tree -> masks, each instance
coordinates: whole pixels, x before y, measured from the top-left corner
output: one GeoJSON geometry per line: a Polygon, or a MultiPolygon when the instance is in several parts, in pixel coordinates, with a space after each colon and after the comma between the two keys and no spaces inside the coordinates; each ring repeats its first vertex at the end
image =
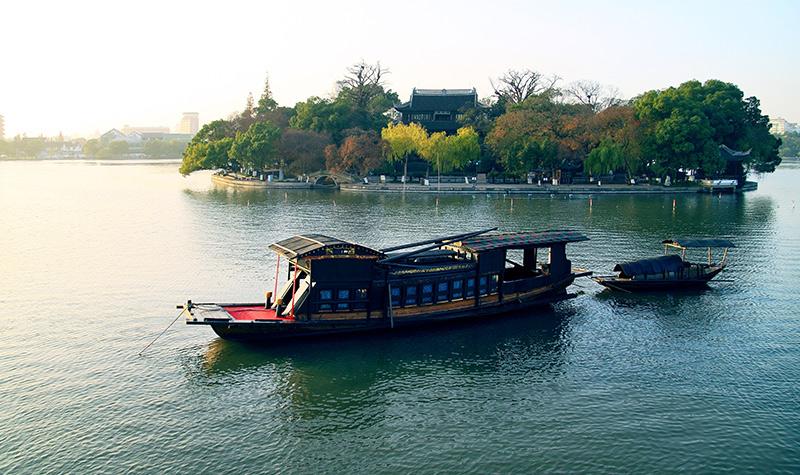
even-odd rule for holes
{"type": "Polygon", "coordinates": [[[576,81],[569,85],[564,91],[566,96],[576,103],[590,107],[595,112],[599,112],[609,107],[619,105],[623,102],[619,97],[619,92],[617,88],[610,86],[606,86],[594,81],[576,81]]]}
{"type": "Polygon", "coordinates": [[[85,142],[82,148],[83,154],[88,157],[93,157],[97,156],[97,155],[100,150],[102,146],[98,139],[90,139],[85,142]]]}
{"type": "Polygon", "coordinates": [[[643,153],[650,160],[649,167],[658,174],[674,174],[679,168],[700,170],[707,175],[714,175],[724,171],[726,164],[719,154],[719,144],[742,150],[752,150],[744,165],[759,171],[772,171],[780,161],[778,154],[780,140],[769,134],[768,117],[761,114],[759,100],[753,97],[743,100],[743,94],[736,85],[711,79],[702,84],[698,81],[689,81],[662,91],[650,91],[638,97],[633,104],[639,119],[643,125],[643,153]]]}
{"type": "Polygon", "coordinates": [[[260,171],[264,169],[266,165],[272,163],[277,149],[277,144],[281,134],[279,129],[268,122],[254,122],[246,132],[237,132],[236,136],[231,146],[229,154],[231,158],[239,163],[245,168],[256,171],[260,171]]]}
{"type": "Polygon", "coordinates": [[[235,131],[240,132],[244,132],[257,121],[254,105],[254,101],[252,93],[248,93],[245,108],[241,113],[235,114],[231,117],[229,119],[233,126],[235,131]]]}
{"type": "Polygon", "coordinates": [[[590,150],[583,168],[591,174],[599,174],[625,170],[629,179],[634,177],[645,166],[641,151],[641,123],[636,116],[636,112],[631,106],[618,105],[609,107],[599,112],[592,118],[590,128],[591,139],[590,150]],[[600,172],[597,167],[598,159],[602,164],[614,163],[610,169],[600,172]],[[591,154],[601,146],[604,150],[591,154]]]}
{"type": "Polygon", "coordinates": [[[649,91],[635,100],[634,105],[638,118],[643,122],[645,129],[643,136],[643,151],[650,161],[649,166],[658,175],[662,176],[666,175],[675,176],[679,168],[690,169],[717,170],[722,166],[717,146],[713,139],[714,131],[704,111],[702,103],[702,85],[697,81],[689,81],[676,88],[669,88],[663,91],[649,91]]]}
{"type": "Polygon", "coordinates": [[[769,133],[769,117],[761,113],[759,100],[755,97],[750,97],[745,100],[745,119],[746,126],[744,135],[738,143],[738,147],[743,150],[750,150],[751,152],[745,163],[746,166],[758,172],[773,172],[781,162],[781,157],[779,151],[782,143],[781,139],[769,133]]]}
{"type": "Polygon", "coordinates": [[[490,81],[495,94],[500,102],[504,105],[509,104],[518,104],[533,96],[551,92],[555,90],[555,86],[560,79],[558,76],[546,76],[541,73],[529,69],[519,70],[510,69],[495,81],[490,81]]]}
{"type": "Polygon", "coordinates": [[[384,92],[384,83],[383,78],[389,71],[381,67],[380,62],[373,64],[368,64],[363,60],[347,68],[347,73],[343,79],[337,81],[340,97],[350,102],[355,110],[366,110],[371,101],[376,97],[381,96],[384,92]]]}
{"type": "Polygon", "coordinates": [[[387,157],[391,163],[400,160],[404,160],[404,176],[407,177],[409,156],[413,154],[419,154],[426,144],[428,137],[427,133],[423,127],[417,123],[403,124],[393,124],[389,123],[381,132],[381,136],[387,143],[387,157]]]}
{"type": "Polygon", "coordinates": [[[127,154],[129,151],[129,144],[125,141],[113,141],[108,144],[108,155],[114,157],[118,157],[127,154]]]}
{"type": "Polygon", "coordinates": [[[397,94],[391,91],[386,91],[383,86],[383,77],[388,71],[381,68],[379,63],[372,65],[362,62],[348,68],[345,78],[337,82],[337,95],[330,99],[312,97],[295,105],[295,113],[290,122],[291,127],[330,133],[334,141],[339,144],[344,140],[349,129],[358,129],[380,131],[388,121],[387,112],[398,100],[397,94]]]}
{"type": "Polygon", "coordinates": [[[285,128],[282,133],[278,145],[277,156],[286,163],[290,171],[297,174],[309,173],[314,171],[323,169],[325,166],[325,147],[331,143],[330,135],[318,132],[289,128],[285,128]]]}
{"type": "Polygon", "coordinates": [[[185,176],[195,171],[205,169],[223,168],[229,165],[230,157],[229,152],[235,136],[235,127],[233,123],[223,120],[215,120],[203,126],[184,149],[182,162],[179,172],[185,176]]]}
{"type": "MultiPolygon", "coordinates": [[[[276,110],[278,106],[277,102],[274,100],[270,86],[269,78],[267,75],[265,82],[264,89],[259,99],[254,111],[255,115],[258,120],[267,120],[267,114],[276,110]]],[[[247,104],[251,106],[251,103],[247,104]]]]}
{"type": "MultiPolygon", "coordinates": [[[[603,175],[612,173],[619,170],[626,169],[627,162],[625,158],[625,154],[621,145],[605,138],[600,144],[589,153],[584,163],[584,170],[591,175],[603,175]]],[[[628,172],[629,176],[633,173],[628,172]]]]}
{"type": "Polygon", "coordinates": [[[197,170],[224,168],[228,167],[230,159],[230,150],[233,142],[233,138],[225,137],[218,140],[208,142],[198,141],[189,143],[184,150],[182,163],[179,172],[185,176],[197,170]]]}
{"type": "Polygon", "coordinates": [[[326,148],[326,166],[333,171],[343,173],[355,173],[363,175],[380,166],[382,162],[386,144],[375,131],[362,131],[347,136],[338,148],[326,148]]]}
{"type": "Polygon", "coordinates": [[[453,152],[447,165],[451,169],[463,169],[473,163],[477,163],[480,158],[481,151],[479,134],[472,127],[463,127],[458,130],[456,135],[449,138],[453,152]]]}
{"type": "Polygon", "coordinates": [[[311,97],[304,102],[297,103],[295,107],[295,113],[289,122],[290,126],[299,129],[329,133],[337,143],[344,138],[343,131],[352,128],[355,121],[352,110],[349,105],[343,102],[315,97],[311,97]]]}
{"type": "Polygon", "coordinates": [[[790,132],[781,137],[782,143],[780,147],[780,151],[779,155],[782,157],[800,157],[800,133],[790,132]]]}
{"type": "Polygon", "coordinates": [[[424,142],[420,150],[420,155],[427,161],[436,167],[439,173],[465,168],[469,164],[478,160],[480,156],[480,148],[477,134],[472,128],[464,127],[459,129],[455,135],[448,136],[442,132],[431,133],[424,142]]]}
{"type": "Polygon", "coordinates": [[[509,172],[516,175],[522,175],[534,170],[548,170],[554,172],[567,162],[580,163],[588,148],[587,132],[592,113],[591,109],[584,105],[556,102],[551,94],[544,94],[530,97],[520,104],[510,105],[507,112],[498,118],[493,129],[486,138],[486,143],[497,156],[500,163],[509,172]]]}
{"type": "Polygon", "coordinates": [[[419,152],[420,156],[436,168],[438,176],[439,174],[440,176],[443,162],[448,161],[450,152],[446,134],[443,132],[435,132],[426,137],[427,138],[423,141],[419,152]]]}

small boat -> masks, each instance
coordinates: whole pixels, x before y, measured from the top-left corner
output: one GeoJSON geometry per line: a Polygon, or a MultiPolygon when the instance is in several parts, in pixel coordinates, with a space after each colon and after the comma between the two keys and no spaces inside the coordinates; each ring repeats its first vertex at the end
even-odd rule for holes
{"type": "Polygon", "coordinates": [[[702,288],[726,267],[728,253],[728,249],[736,246],[731,241],[723,239],[703,239],[677,238],[663,241],[665,255],[658,257],[617,264],[613,270],[617,275],[591,277],[594,281],[610,289],[629,292],[664,290],[688,288],[702,288]],[[690,262],[686,258],[687,249],[707,248],[707,263],[690,262]],[[712,251],[716,248],[724,248],[721,260],[715,263],[712,258],[712,251]],[[680,251],[680,255],[668,253],[670,249],[680,251]]]}
{"type": "Polygon", "coordinates": [[[299,235],[271,244],[269,248],[278,254],[274,292],[267,292],[265,301],[254,303],[187,303],[183,307],[189,325],[208,325],[222,338],[258,342],[405,327],[470,318],[488,318],[506,312],[523,310],[575,297],[566,291],[576,277],[587,276],[592,273],[574,268],[566,255],[566,244],[589,240],[584,234],[569,230],[498,233],[493,229],[427,240],[378,250],[373,248],[318,234],[299,235]],[[287,280],[278,291],[277,283],[282,259],[289,262],[286,270],[287,280]],[[521,257],[521,262],[516,262],[510,257],[521,257]]]}

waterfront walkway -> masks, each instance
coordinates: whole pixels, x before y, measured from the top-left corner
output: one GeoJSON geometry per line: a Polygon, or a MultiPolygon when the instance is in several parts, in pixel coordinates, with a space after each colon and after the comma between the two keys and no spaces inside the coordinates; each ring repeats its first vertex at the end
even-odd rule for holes
{"type": "Polygon", "coordinates": [[[472,194],[476,193],[528,195],[573,194],[597,195],[602,194],[661,194],[694,193],[700,192],[700,188],[695,186],[689,187],[667,187],[655,185],[547,185],[511,184],[472,184],[444,183],[439,186],[432,184],[428,186],[417,184],[405,184],[397,183],[374,184],[340,184],[340,190],[352,192],[409,193],[472,194]]]}

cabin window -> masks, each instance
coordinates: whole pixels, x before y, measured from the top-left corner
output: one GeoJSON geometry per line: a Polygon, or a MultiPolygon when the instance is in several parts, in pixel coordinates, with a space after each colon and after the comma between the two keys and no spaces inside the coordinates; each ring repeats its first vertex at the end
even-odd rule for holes
{"type": "Polygon", "coordinates": [[[463,298],[463,281],[461,280],[454,280],[452,283],[452,299],[454,300],[463,298]]]}
{"type": "Polygon", "coordinates": [[[479,295],[484,296],[482,295],[487,295],[488,291],[488,280],[486,276],[481,276],[479,279],[479,295]]]}
{"type": "Polygon", "coordinates": [[[437,301],[441,302],[442,301],[447,301],[449,297],[449,282],[444,282],[438,283],[437,288],[437,301]]]}
{"type": "Polygon", "coordinates": [[[347,311],[350,309],[350,305],[349,301],[350,297],[350,289],[339,289],[337,292],[337,300],[341,302],[336,303],[336,311],[347,311]]]}
{"type": "Polygon", "coordinates": [[[490,288],[488,292],[493,293],[497,292],[498,288],[499,276],[496,274],[492,274],[490,280],[490,288]]]}
{"type": "Polygon", "coordinates": [[[471,278],[466,280],[466,286],[465,293],[466,297],[473,297],[475,293],[475,278],[471,278]]]}
{"type": "Polygon", "coordinates": [[[333,290],[329,289],[321,289],[319,292],[319,297],[320,303],[318,307],[320,312],[329,312],[333,310],[333,306],[330,302],[333,298],[333,290]]]}
{"type": "Polygon", "coordinates": [[[365,310],[367,306],[368,294],[368,289],[365,288],[355,289],[355,300],[356,300],[353,304],[353,310],[365,310]]]}
{"type": "Polygon", "coordinates": [[[417,304],[417,288],[414,284],[414,286],[410,286],[406,287],[405,302],[405,306],[412,306],[417,304]]]}
{"type": "Polygon", "coordinates": [[[432,303],[433,299],[433,284],[425,284],[422,286],[421,299],[421,304],[428,304],[432,303]]]}
{"type": "Polygon", "coordinates": [[[401,288],[399,287],[392,287],[391,290],[391,306],[396,307],[400,306],[401,298],[401,288]]]}

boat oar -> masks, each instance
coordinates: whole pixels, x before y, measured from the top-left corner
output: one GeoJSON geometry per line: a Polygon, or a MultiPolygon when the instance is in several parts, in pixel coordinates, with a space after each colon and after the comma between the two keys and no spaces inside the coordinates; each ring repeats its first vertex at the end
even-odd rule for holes
{"type": "Polygon", "coordinates": [[[181,311],[169,325],[159,334],[142,350],[138,354],[138,356],[142,356],[144,352],[160,338],[178,319],[182,316],[186,309],[184,307],[180,307],[183,309],[181,311]]]}

